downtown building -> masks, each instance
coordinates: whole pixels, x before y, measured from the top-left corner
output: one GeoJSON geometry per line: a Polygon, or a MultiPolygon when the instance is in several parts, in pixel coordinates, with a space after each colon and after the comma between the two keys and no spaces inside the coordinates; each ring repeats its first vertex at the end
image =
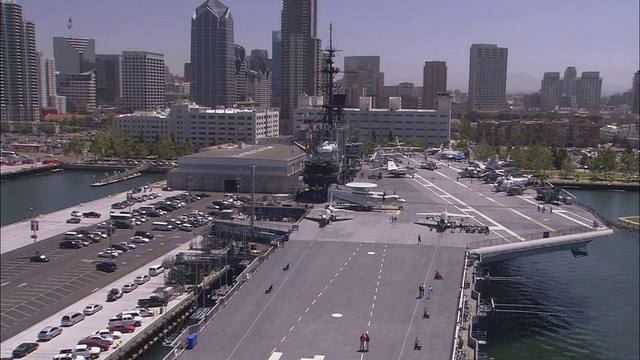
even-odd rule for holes
{"type": "Polygon", "coordinates": [[[640,113],[640,70],[634,74],[632,82],[632,91],[633,97],[632,104],[631,113],[638,114],[640,113]]]}
{"type": "MultiPolygon", "coordinates": [[[[57,94],[56,89],[56,78],[55,61],[53,58],[45,57],[42,53],[38,52],[39,74],[40,102],[41,109],[54,107],[56,100],[55,98],[57,94]]],[[[62,113],[59,110],[58,113],[62,113]]]]}
{"type": "Polygon", "coordinates": [[[12,1],[0,0],[0,121],[40,121],[39,70],[39,61],[36,47],[35,24],[23,20],[22,6],[12,1]]]}
{"type": "Polygon", "coordinates": [[[437,109],[437,99],[438,93],[445,92],[447,88],[447,69],[446,62],[442,61],[426,61],[423,70],[422,105],[424,109],[437,109]]]}
{"type": "Polygon", "coordinates": [[[359,101],[360,97],[371,97],[374,102],[373,106],[376,107],[377,99],[380,95],[381,89],[384,85],[381,81],[380,64],[380,56],[349,56],[344,58],[344,68],[345,72],[343,84],[343,88],[346,95],[346,106],[355,108],[359,106],[359,101]]]}
{"type": "Polygon", "coordinates": [[[59,74],[56,77],[56,85],[58,90],[58,94],[65,97],[66,101],[66,110],[73,113],[84,111],[93,113],[96,109],[96,81],[94,72],[91,71],[79,74],[75,73],[59,74]]]}
{"type": "Polygon", "coordinates": [[[139,111],[134,113],[114,117],[114,125],[119,136],[130,135],[134,140],[142,137],[149,146],[158,138],[173,138],[176,144],[189,139],[197,149],[230,142],[257,144],[260,138],[274,138],[279,136],[279,112],[266,109],[245,110],[228,108],[224,109],[214,109],[194,104],[186,100],[178,100],[171,108],[159,111],[139,111]]]}
{"type": "MultiPolygon", "coordinates": [[[[398,136],[401,141],[406,141],[411,138],[415,137],[426,147],[450,142],[451,104],[453,99],[450,93],[444,92],[438,95],[438,110],[416,109],[403,109],[401,97],[393,97],[389,99],[390,106],[386,109],[372,109],[370,97],[363,97],[359,99],[359,108],[343,108],[344,120],[349,129],[349,136],[357,137],[361,141],[375,137],[379,139],[398,136]]],[[[305,139],[309,122],[319,125],[322,116],[320,106],[323,102],[322,97],[301,96],[300,102],[302,106],[294,113],[295,135],[296,139],[301,140],[305,139]]]]}
{"type": "Polygon", "coordinates": [[[272,88],[272,73],[268,66],[268,52],[264,50],[253,49],[247,60],[246,84],[247,98],[257,103],[261,107],[267,107],[271,104],[272,88]]]}
{"type": "Polygon", "coordinates": [[[506,94],[508,49],[499,47],[494,44],[472,44],[470,51],[470,63],[469,74],[468,111],[490,111],[503,110],[507,108],[506,94]]]}
{"type": "Polygon", "coordinates": [[[99,103],[113,104],[121,100],[122,96],[122,54],[96,54],[96,61],[95,71],[96,77],[96,90],[97,102],[99,103]]]}
{"type": "Polygon", "coordinates": [[[164,59],[164,55],[156,53],[143,51],[124,51],[122,54],[122,96],[123,108],[128,111],[147,111],[166,107],[165,93],[166,89],[166,76],[164,59]]]}
{"type": "Polygon", "coordinates": [[[283,0],[283,8],[281,14],[282,60],[282,79],[281,116],[285,128],[289,133],[293,128],[293,115],[298,106],[299,96],[304,94],[312,96],[317,94],[320,80],[321,41],[317,37],[317,0],[283,0]]]}
{"type": "Polygon", "coordinates": [[[53,37],[53,46],[56,69],[60,74],[76,74],[83,73],[94,70],[96,58],[95,51],[95,40],[90,38],[70,37],[53,37]]]}
{"type": "Polygon", "coordinates": [[[540,100],[540,110],[544,112],[553,111],[557,106],[561,96],[563,89],[563,83],[560,77],[560,72],[546,72],[543,76],[543,80],[541,81],[540,100]]]}
{"type": "Polygon", "coordinates": [[[600,129],[598,125],[583,118],[570,119],[552,121],[538,120],[509,120],[505,121],[491,120],[481,120],[476,125],[476,141],[480,142],[483,141],[491,145],[523,145],[544,144],[547,146],[570,147],[580,147],[597,146],[600,139],[600,129]]]}
{"type": "Polygon", "coordinates": [[[578,108],[587,110],[593,112],[598,112],[600,108],[602,82],[602,78],[600,78],[599,72],[582,72],[581,77],[577,80],[576,89],[576,100],[578,108]]]}
{"type": "Polygon", "coordinates": [[[282,85],[282,33],[279,29],[272,32],[272,55],[271,68],[272,74],[271,79],[272,83],[271,88],[271,107],[281,107],[282,85]]]}
{"type": "Polygon", "coordinates": [[[217,0],[207,0],[197,8],[191,22],[190,79],[191,100],[200,105],[213,108],[220,107],[233,107],[236,102],[236,69],[234,39],[234,27],[233,18],[229,8],[217,0]]]}

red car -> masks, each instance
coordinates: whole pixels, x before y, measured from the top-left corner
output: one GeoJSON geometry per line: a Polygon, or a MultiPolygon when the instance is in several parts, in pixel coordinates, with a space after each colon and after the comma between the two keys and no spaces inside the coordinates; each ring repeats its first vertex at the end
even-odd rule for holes
{"type": "Polygon", "coordinates": [[[111,331],[118,331],[122,333],[130,333],[135,331],[135,326],[133,325],[125,325],[121,323],[117,323],[107,328],[111,331]]]}
{"type": "Polygon", "coordinates": [[[105,340],[102,340],[90,338],[91,339],[85,339],[81,340],[76,344],[81,345],[87,345],[91,347],[98,347],[102,350],[100,351],[105,351],[109,350],[110,346],[109,342],[105,340]]]}

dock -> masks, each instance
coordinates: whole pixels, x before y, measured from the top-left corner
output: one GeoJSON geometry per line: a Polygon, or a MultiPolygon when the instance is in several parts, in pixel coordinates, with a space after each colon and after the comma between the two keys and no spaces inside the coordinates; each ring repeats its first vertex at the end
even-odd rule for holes
{"type": "Polygon", "coordinates": [[[115,171],[113,175],[109,175],[105,172],[106,177],[104,180],[95,182],[89,185],[95,187],[105,186],[111,184],[127,180],[141,176],[141,171],[146,170],[150,166],[147,164],[136,167],[133,169],[129,169],[122,172],[115,171]]]}

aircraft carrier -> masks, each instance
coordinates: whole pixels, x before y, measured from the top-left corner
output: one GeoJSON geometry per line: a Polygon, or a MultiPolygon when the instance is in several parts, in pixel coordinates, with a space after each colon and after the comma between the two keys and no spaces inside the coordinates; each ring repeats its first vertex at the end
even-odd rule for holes
{"type": "MultiPolygon", "coordinates": [[[[491,239],[524,239],[530,234],[589,228],[595,218],[589,212],[573,205],[556,205],[552,213],[537,211],[536,192],[526,192],[521,196],[509,196],[491,191],[490,186],[471,179],[456,180],[458,170],[448,163],[439,163],[440,169],[433,171],[422,170],[413,178],[384,178],[376,182],[380,191],[395,192],[408,200],[402,210],[353,212],[354,220],[337,222],[321,227],[315,222],[304,220],[299,223],[299,230],[265,262],[199,336],[198,346],[183,353],[180,359],[262,359],[269,360],[314,359],[318,360],[347,359],[451,359],[457,345],[469,350],[465,342],[455,341],[456,318],[459,308],[467,245],[473,242],[491,239]],[[472,215],[471,223],[490,228],[489,234],[444,231],[438,232],[414,223],[418,212],[442,212],[447,211],[472,215]],[[359,336],[367,330],[371,337],[370,352],[359,352],[359,336]],[[418,287],[422,282],[434,289],[430,299],[418,298],[418,287]],[[435,270],[444,276],[444,280],[433,280],[435,270]],[[420,351],[414,347],[416,340],[421,344],[420,351]],[[286,264],[290,264],[288,271],[282,271],[286,264]],[[390,221],[392,215],[397,216],[397,221],[390,221]],[[265,293],[272,284],[273,291],[265,293]],[[416,241],[421,235],[421,245],[416,241]]],[[[567,261],[579,261],[566,251],[567,261]]]]}

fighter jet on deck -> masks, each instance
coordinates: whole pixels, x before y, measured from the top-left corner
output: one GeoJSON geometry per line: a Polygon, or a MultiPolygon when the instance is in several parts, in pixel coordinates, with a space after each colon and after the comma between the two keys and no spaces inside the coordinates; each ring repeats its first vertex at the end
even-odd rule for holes
{"type": "Polygon", "coordinates": [[[465,222],[473,217],[471,215],[450,213],[446,211],[439,213],[417,213],[416,216],[415,224],[428,226],[433,229],[434,227],[438,232],[442,232],[448,229],[463,228],[469,225],[465,222]]]}
{"type": "Polygon", "coordinates": [[[323,227],[330,224],[330,223],[338,221],[353,220],[353,217],[347,217],[345,213],[347,210],[339,210],[335,208],[331,205],[328,205],[323,209],[312,210],[305,218],[319,223],[320,227],[323,227]]]}

